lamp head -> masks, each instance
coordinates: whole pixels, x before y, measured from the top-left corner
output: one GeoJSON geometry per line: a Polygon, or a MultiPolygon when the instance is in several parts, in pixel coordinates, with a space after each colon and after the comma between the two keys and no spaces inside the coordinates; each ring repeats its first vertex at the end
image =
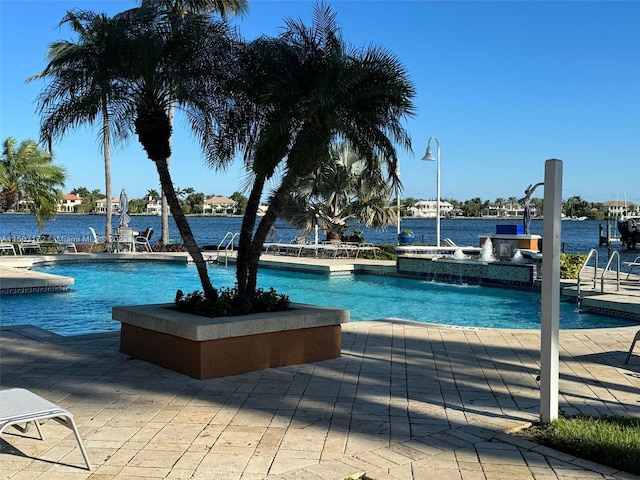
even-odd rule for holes
{"type": "Polygon", "coordinates": [[[433,156],[431,147],[429,146],[428,146],[424,157],[421,159],[424,161],[434,161],[436,160],[433,156]]]}

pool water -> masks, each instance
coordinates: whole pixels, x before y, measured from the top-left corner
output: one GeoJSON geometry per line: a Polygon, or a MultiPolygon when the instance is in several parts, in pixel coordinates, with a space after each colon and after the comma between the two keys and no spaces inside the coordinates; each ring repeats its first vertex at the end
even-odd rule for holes
{"type": "MultiPolygon", "coordinates": [[[[456,285],[409,279],[368,275],[349,275],[329,276],[265,269],[259,272],[259,286],[266,289],[273,286],[278,293],[287,294],[292,302],[304,303],[350,309],[351,321],[397,318],[427,323],[494,328],[538,329],[540,325],[540,294],[536,293],[465,285],[456,285]]],[[[32,324],[62,335],[71,335],[119,330],[120,323],[111,319],[111,306],[173,302],[177,288],[186,293],[201,289],[195,266],[154,262],[120,262],[91,264],[61,264],[37,268],[38,271],[73,277],[76,283],[66,292],[56,293],[3,296],[0,302],[0,324],[4,326],[26,324],[32,324]]],[[[632,325],[626,320],[578,312],[575,303],[560,303],[560,329],[602,328],[632,325]]],[[[213,285],[217,287],[232,287],[235,283],[235,267],[210,266],[209,270],[213,285]]]]}

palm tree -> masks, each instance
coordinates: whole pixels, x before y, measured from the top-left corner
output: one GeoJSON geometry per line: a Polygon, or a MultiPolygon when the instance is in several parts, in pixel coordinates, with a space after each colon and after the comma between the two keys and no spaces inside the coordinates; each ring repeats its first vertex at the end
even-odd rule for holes
{"type": "Polygon", "coordinates": [[[61,197],[66,177],[66,172],[64,168],[54,165],[52,155],[39,149],[37,143],[33,140],[26,140],[17,145],[17,141],[11,137],[4,140],[2,158],[0,162],[0,213],[12,208],[23,198],[28,199],[34,204],[32,210],[40,229],[44,228],[44,220],[55,216],[57,209],[57,204],[61,197]]]}
{"type": "MultiPolygon", "coordinates": [[[[206,264],[196,243],[175,191],[168,168],[168,162],[171,152],[170,141],[172,130],[169,114],[171,103],[182,109],[195,135],[200,138],[205,152],[213,150],[210,143],[215,141],[211,114],[221,100],[218,91],[221,76],[227,76],[231,70],[228,66],[235,40],[228,24],[202,15],[186,14],[178,20],[166,17],[155,1],[114,18],[113,49],[120,62],[108,72],[115,94],[109,98],[108,111],[123,136],[134,131],[144,150],[155,165],[172,214],[187,250],[196,265],[205,295],[212,300],[218,297],[208,276],[206,264]]],[[[85,117],[82,110],[76,112],[75,105],[64,97],[44,95],[47,101],[47,114],[42,127],[44,134],[54,136],[85,117]]],[[[61,80],[68,80],[70,87],[77,85],[82,94],[87,84],[83,76],[76,83],[73,76],[64,75],[61,80]]],[[[102,97],[93,97],[93,108],[101,104],[102,97]]],[[[80,12],[80,16],[90,16],[90,12],[80,12]]]]}
{"type": "Polygon", "coordinates": [[[154,189],[150,189],[147,191],[146,198],[148,198],[150,200],[156,200],[160,197],[159,196],[158,192],[154,189]]]}
{"type": "Polygon", "coordinates": [[[78,37],[77,41],[64,40],[55,42],[50,46],[47,55],[49,62],[43,71],[30,77],[27,81],[38,79],[51,80],[38,97],[38,110],[43,116],[41,124],[41,141],[51,142],[53,138],[64,136],[68,129],[88,123],[93,124],[99,117],[101,122],[99,137],[104,160],[106,203],[105,235],[107,239],[112,238],[112,202],[111,159],[110,154],[112,133],[117,138],[126,137],[127,131],[120,128],[120,120],[111,113],[110,105],[118,101],[119,87],[113,80],[114,72],[120,61],[117,44],[119,23],[103,14],[99,14],[89,11],[69,11],[59,24],[68,24],[78,37]]]}
{"type": "MultiPolygon", "coordinates": [[[[219,96],[220,84],[229,82],[230,67],[236,39],[227,23],[196,14],[186,14],[178,20],[170,20],[157,9],[155,4],[145,5],[123,17],[129,25],[124,32],[125,40],[121,53],[122,59],[118,80],[123,85],[126,92],[125,101],[121,104],[123,121],[135,132],[141,145],[157,169],[161,186],[184,245],[196,265],[205,296],[214,301],[218,296],[208,276],[206,264],[200,249],[197,245],[171,179],[168,162],[171,154],[171,143],[172,125],[169,113],[171,104],[182,110],[194,133],[201,141],[205,155],[214,150],[218,156],[223,151],[215,146],[217,138],[214,134],[213,114],[220,105],[226,105],[225,99],[219,96]]],[[[224,153],[232,159],[233,149],[224,153]]]]}
{"type": "Polygon", "coordinates": [[[252,42],[241,52],[238,64],[243,70],[234,76],[238,81],[237,89],[240,93],[226,119],[222,119],[220,142],[240,146],[253,178],[238,245],[237,276],[238,291],[243,301],[250,302],[256,289],[258,262],[267,233],[301,181],[328,161],[330,143],[339,138],[359,154],[367,170],[379,169],[382,158],[392,186],[398,184],[395,142],[410,150],[410,140],[400,121],[413,113],[412,97],[416,94],[406,72],[395,57],[384,49],[373,46],[362,49],[352,48],[343,41],[333,13],[329,7],[319,4],[314,7],[313,24],[308,28],[300,21],[286,19],[284,32],[278,38],[260,38],[252,42]],[[254,233],[258,207],[267,181],[279,178],[279,184],[270,193],[268,211],[261,219],[254,233]]]}
{"type": "MultiPolygon", "coordinates": [[[[247,0],[141,0],[141,6],[156,8],[159,15],[163,15],[168,19],[172,19],[178,21],[188,14],[210,15],[218,13],[224,18],[230,15],[237,14],[243,14],[248,11],[248,4],[247,0]]],[[[168,207],[166,195],[162,191],[161,202],[161,241],[165,244],[169,243],[168,207]]],[[[171,127],[174,124],[175,106],[173,102],[169,105],[169,117],[171,127]]],[[[168,162],[170,165],[170,158],[168,162]]]]}
{"type": "Polygon", "coordinates": [[[284,216],[305,233],[309,233],[315,225],[316,221],[320,220],[322,228],[327,231],[328,239],[341,237],[349,222],[356,222],[367,227],[382,228],[397,222],[397,211],[390,202],[391,188],[382,174],[382,169],[367,169],[357,153],[344,143],[331,144],[327,165],[323,165],[311,176],[303,180],[283,212],[284,216]]]}

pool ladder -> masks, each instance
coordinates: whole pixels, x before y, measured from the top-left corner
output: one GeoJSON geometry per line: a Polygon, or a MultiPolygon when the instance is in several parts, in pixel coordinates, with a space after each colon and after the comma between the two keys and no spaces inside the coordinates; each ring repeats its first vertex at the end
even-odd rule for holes
{"type": "Polygon", "coordinates": [[[235,239],[239,236],[239,232],[227,232],[223,238],[220,242],[217,247],[217,257],[216,259],[217,263],[221,263],[221,252],[225,253],[224,254],[224,263],[226,267],[228,264],[229,253],[233,251],[234,247],[234,243],[235,239]]]}
{"type": "MultiPolygon", "coordinates": [[[[596,249],[591,249],[578,275],[576,288],[577,292],[577,303],[579,309],[583,298],[581,292],[582,276],[588,266],[590,260],[594,257],[595,261],[593,269],[592,283],[593,281],[592,291],[595,292],[597,288],[598,272],[598,253],[596,249]]],[[[618,251],[613,251],[613,252],[609,259],[600,276],[600,293],[604,293],[604,286],[607,272],[611,270],[611,266],[614,260],[617,260],[615,274],[616,272],[616,291],[620,291],[620,256],[618,251]]]]}

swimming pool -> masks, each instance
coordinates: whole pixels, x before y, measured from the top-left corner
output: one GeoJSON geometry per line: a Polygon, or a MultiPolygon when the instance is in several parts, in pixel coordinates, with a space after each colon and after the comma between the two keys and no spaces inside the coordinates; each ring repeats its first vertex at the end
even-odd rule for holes
{"type": "MultiPolygon", "coordinates": [[[[330,276],[266,269],[260,269],[258,285],[266,289],[272,286],[280,293],[287,294],[293,302],[304,303],[350,309],[351,321],[373,320],[385,318],[396,318],[428,323],[494,328],[538,329],[540,324],[540,295],[536,293],[465,285],[456,285],[409,279],[368,275],[348,275],[330,276]]],[[[88,264],[60,264],[37,268],[38,271],[73,277],[76,282],[68,292],[4,296],[0,302],[0,322],[3,326],[25,324],[32,324],[62,335],[71,335],[119,330],[120,323],[111,320],[111,307],[115,305],[129,305],[172,302],[178,288],[186,293],[201,289],[195,267],[190,265],[155,262],[116,262],[88,264]]],[[[561,329],[601,328],[631,325],[630,321],[578,312],[574,303],[561,303],[560,308],[560,325],[561,329]]],[[[215,287],[232,287],[235,283],[235,267],[210,266],[209,271],[215,287]]]]}

